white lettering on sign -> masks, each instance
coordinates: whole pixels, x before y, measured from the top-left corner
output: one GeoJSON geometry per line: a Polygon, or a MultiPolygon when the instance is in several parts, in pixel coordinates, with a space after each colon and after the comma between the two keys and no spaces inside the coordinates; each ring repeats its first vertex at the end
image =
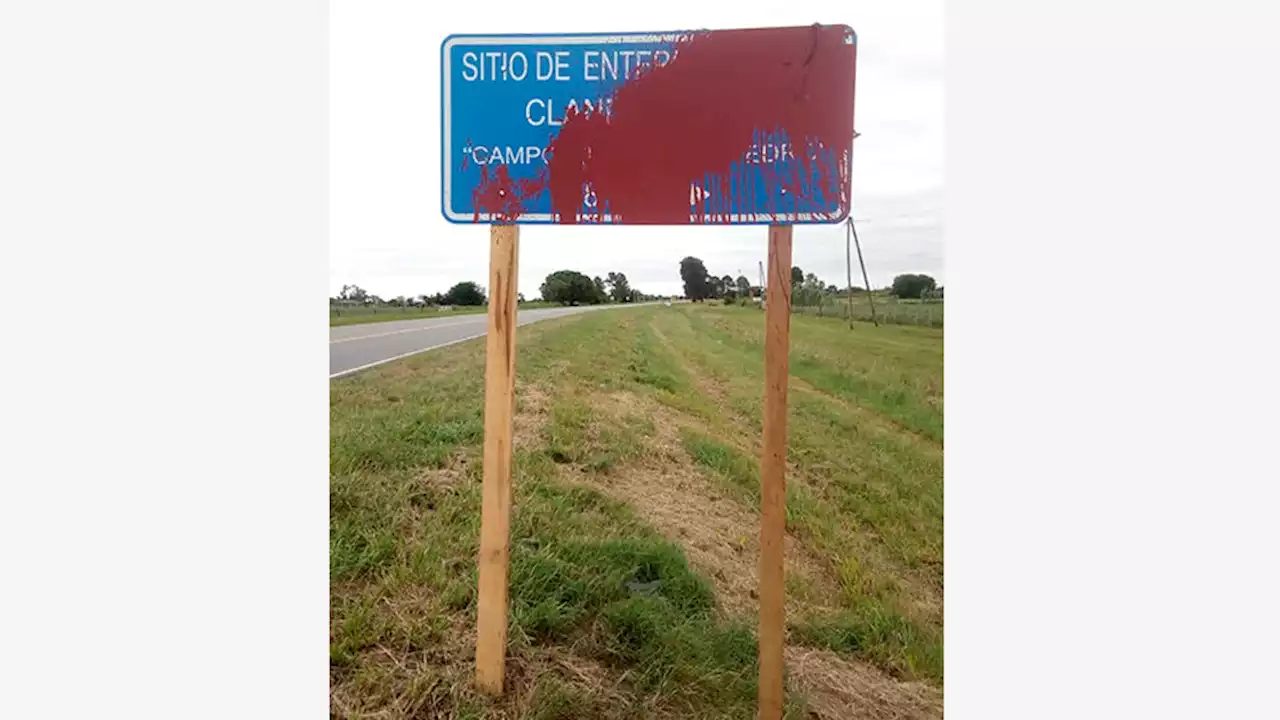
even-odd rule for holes
{"type": "Polygon", "coordinates": [[[538,81],[546,81],[551,79],[554,72],[554,59],[551,53],[546,51],[538,51],[535,55],[535,79],[538,81]]]}
{"type": "MultiPolygon", "coordinates": [[[[567,82],[578,78],[578,63],[581,63],[581,78],[588,81],[625,80],[638,68],[664,66],[673,58],[669,50],[602,49],[513,51],[478,49],[463,52],[461,56],[461,77],[464,82],[567,82]]],[[[523,107],[526,122],[533,127],[561,127],[570,113],[611,115],[612,97],[580,98],[556,101],[544,96],[528,99],[523,107]]],[[[463,149],[476,165],[547,163],[543,148],[532,146],[476,146],[463,149]]],[[[772,162],[779,157],[790,157],[790,148],[774,146],[753,146],[745,158],[748,163],[772,162]]],[[[595,206],[594,194],[588,191],[583,200],[590,207],[595,206]]]]}
{"type": "Polygon", "coordinates": [[[664,50],[616,50],[612,51],[596,50],[586,50],[583,55],[583,79],[591,81],[626,79],[635,68],[651,66],[662,66],[671,60],[671,52],[664,50]]]}
{"type": "Polygon", "coordinates": [[[526,105],[525,112],[527,122],[532,126],[537,126],[542,125],[545,121],[546,104],[541,99],[535,98],[530,100],[526,105]],[[537,120],[535,120],[535,114],[537,114],[537,120]],[[539,109],[535,110],[536,105],[539,109]]]}
{"type": "Polygon", "coordinates": [[[528,70],[528,61],[523,52],[516,52],[510,58],[508,67],[510,72],[510,79],[517,81],[521,81],[526,77],[528,70]]]}
{"type": "Polygon", "coordinates": [[[561,126],[570,110],[576,110],[585,114],[603,113],[607,116],[611,112],[612,98],[606,98],[593,100],[585,99],[580,102],[576,99],[571,99],[565,106],[565,110],[557,115],[553,101],[548,99],[533,98],[526,103],[525,110],[526,120],[532,126],[561,126]]]}
{"type": "Polygon", "coordinates": [[[557,51],[553,54],[547,51],[538,51],[535,55],[536,70],[535,77],[538,81],[546,81],[550,80],[561,81],[567,81],[571,79],[568,73],[569,67],[568,59],[569,51],[557,51]]]}
{"type": "Polygon", "coordinates": [[[535,146],[498,146],[488,147],[478,145],[470,148],[470,153],[475,164],[480,165],[500,164],[515,165],[531,164],[540,161],[545,164],[546,160],[543,148],[535,146]]]}
{"type": "Polygon", "coordinates": [[[753,144],[744,155],[743,161],[747,164],[770,164],[795,158],[789,143],[782,144],[753,144]]]}
{"type": "Polygon", "coordinates": [[[584,79],[590,81],[598,81],[600,78],[599,73],[600,51],[594,50],[588,50],[584,52],[583,60],[584,62],[584,79]]]}
{"type": "Polygon", "coordinates": [[[476,64],[476,53],[472,52],[465,52],[462,57],[463,69],[462,76],[465,81],[472,82],[476,80],[478,76],[478,70],[476,64]]]}
{"type": "Polygon", "coordinates": [[[462,59],[463,70],[462,75],[463,80],[468,82],[487,81],[521,81],[527,76],[529,65],[528,59],[524,52],[485,51],[481,52],[468,51],[463,54],[462,59]]]}
{"type": "MultiPolygon", "coordinates": [[[[524,81],[532,67],[534,80],[563,82],[571,80],[571,52],[566,50],[535,52],[532,61],[524,51],[465,51],[462,56],[462,79],[467,82],[524,81]]],[[[649,66],[663,66],[671,60],[671,52],[660,50],[585,50],[582,54],[582,78],[590,81],[626,79],[634,69],[649,66]]]]}

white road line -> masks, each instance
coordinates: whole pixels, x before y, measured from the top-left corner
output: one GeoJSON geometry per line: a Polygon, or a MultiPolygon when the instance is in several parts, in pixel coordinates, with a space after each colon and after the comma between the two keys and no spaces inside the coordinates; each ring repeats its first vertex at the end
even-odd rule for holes
{"type": "MultiPolygon", "coordinates": [[[[431,350],[449,346],[485,336],[487,332],[487,316],[486,317],[485,328],[483,332],[415,350],[334,373],[329,376],[330,380],[342,377],[431,350]]],[[[657,303],[638,303],[616,308],[609,306],[589,306],[577,312],[569,312],[565,314],[557,314],[534,318],[523,323],[529,324],[543,320],[577,315],[593,310],[622,309],[629,307],[643,307],[657,303]]],[[[407,330],[381,334],[388,335],[398,334],[407,330]]],[[[361,339],[382,336],[374,335],[352,339],[361,339]]],[[[465,324],[464,320],[451,325],[465,324]]],[[[517,327],[521,324],[517,314],[517,327]]],[[[438,325],[433,327],[442,327],[438,325]]]]}
{"type": "Polygon", "coordinates": [[[417,327],[388,332],[347,338],[342,338],[330,340],[330,345],[335,344],[382,337],[412,332],[416,332],[460,325],[467,324],[475,321],[472,320],[458,320],[460,321],[449,323],[437,323],[422,327],[417,327]]]}
{"type": "Polygon", "coordinates": [[[334,373],[329,376],[330,380],[352,374],[367,369],[382,365],[397,360],[405,358],[431,350],[445,347],[481,337],[487,333],[483,332],[481,333],[426,347],[415,350],[392,357],[387,358],[353,368],[334,373]]]}

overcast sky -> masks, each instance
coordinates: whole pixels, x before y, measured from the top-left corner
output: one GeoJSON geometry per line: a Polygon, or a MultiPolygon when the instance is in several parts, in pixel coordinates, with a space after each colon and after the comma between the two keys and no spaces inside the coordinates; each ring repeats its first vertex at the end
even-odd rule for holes
{"type": "MultiPolygon", "coordinates": [[[[461,279],[488,285],[488,228],[447,223],[440,212],[440,42],[450,33],[657,31],[845,23],[858,33],[855,127],[863,136],[854,142],[853,210],[872,286],[887,286],[895,274],[923,271],[943,283],[943,17],[941,0],[880,0],[874,3],[789,2],[749,9],[745,3],[730,13],[706,3],[654,1],[641,5],[601,4],[590,14],[553,10],[554,4],[490,0],[451,11],[432,10],[432,2],[334,0],[331,4],[331,188],[330,295],[351,282],[385,298],[442,292],[461,279]]],[[[532,299],[547,274],[563,267],[603,277],[610,271],[624,271],[634,287],[647,293],[680,294],[679,260],[686,255],[701,257],[715,276],[745,274],[755,283],[766,251],[766,227],[596,227],[522,226],[518,289],[532,299]]],[[[832,284],[845,285],[845,231],[843,226],[797,226],[794,232],[794,264],[832,284]]],[[[855,284],[861,284],[854,257],[855,284]]]]}

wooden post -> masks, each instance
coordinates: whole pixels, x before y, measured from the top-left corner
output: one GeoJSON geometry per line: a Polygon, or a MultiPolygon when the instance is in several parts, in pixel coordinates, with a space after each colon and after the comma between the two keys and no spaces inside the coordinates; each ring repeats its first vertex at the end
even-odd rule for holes
{"type": "Polygon", "coordinates": [[[503,691],[508,619],[508,574],[513,432],[518,243],[518,225],[493,225],[491,229],[491,243],[488,321],[485,361],[484,449],[481,530],[478,575],[476,681],[479,691],[491,695],[500,695],[503,691]]]}
{"type": "Polygon", "coordinates": [[[761,469],[761,516],[759,590],[760,607],[759,628],[759,720],[781,720],[784,694],[783,659],[785,629],[784,622],[784,594],[785,485],[787,446],[787,398],[789,371],[789,341],[791,305],[792,226],[774,225],[769,228],[768,258],[770,294],[766,310],[765,358],[765,388],[761,469]]]}

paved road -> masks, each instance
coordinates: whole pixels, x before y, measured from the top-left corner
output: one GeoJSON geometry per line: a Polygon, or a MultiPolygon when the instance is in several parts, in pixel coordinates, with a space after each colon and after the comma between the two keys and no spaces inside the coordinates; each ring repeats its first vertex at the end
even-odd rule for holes
{"type": "MultiPolygon", "coordinates": [[[[436,318],[383,322],[332,327],[330,331],[330,380],[347,375],[394,360],[484,335],[487,330],[487,314],[467,314],[452,316],[447,315],[436,318]]],[[[592,311],[633,308],[637,305],[552,308],[518,311],[517,324],[524,325],[541,320],[592,311]]]]}

